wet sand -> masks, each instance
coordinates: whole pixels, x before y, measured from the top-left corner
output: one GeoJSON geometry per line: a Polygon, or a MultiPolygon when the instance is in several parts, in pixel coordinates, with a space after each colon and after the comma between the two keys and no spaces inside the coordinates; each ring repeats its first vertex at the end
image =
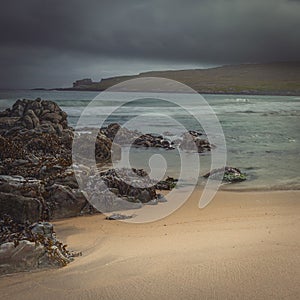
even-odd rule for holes
{"type": "Polygon", "coordinates": [[[7,275],[0,278],[1,299],[28,299],[32,300],[51,299],[190,299],[300,299],[300,191],[260,192],[218,192],[214,200],[204,209],[198,209],[199,191],[195,191],[188,201],[178,210],[166,218],[156,222],[144,224],[133,224],[105,220],[105,215],[98,215],[74,218],[54,222],[58,237],[68,244],[70,249],[83,252],[83,256],[78,258],[66,267],[59,269],[7,275]]]}

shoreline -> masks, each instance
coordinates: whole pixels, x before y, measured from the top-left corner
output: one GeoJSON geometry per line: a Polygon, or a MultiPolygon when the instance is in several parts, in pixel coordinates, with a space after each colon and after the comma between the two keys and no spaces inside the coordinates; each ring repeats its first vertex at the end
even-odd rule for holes
{"type": "MultiPolygon", "coordinates": [[[[198,94],[211,95],[235,95],[252,96],[250,95],[257,96],[300,96],[300,93],[296,92],[297,93],[289,92],[290,93],[282,92],[284,93],[272,92],[268,91],[263,93],[261,92],[236,92],[238,93],[230,92],[218,92],[216,91],[212,92],[195,90],[198,94]]],[[[67,91],[88,92],[102,92],[108,89],[104,88],[106,89],[75,89],[70,87],[70,88],[35,88],[29,89],[27,90],[34,91],[63,91],[61,92],[67,91]]],[[[153,94],[160,93],[174,93],[174,91],[144,91],[142,92],[149,93],[155,93],[153,94]]],[[[140,91],[124,91],[120,90],[120,91],[115,90],[112,92],[128,92],[133,93],[135,92],[140,93],[140,91]]],[[[179,91],[175,92],[179,94],[181,93],[186,94],[186,92],[182,92],[179,91]]]]}
{"type": "Polygon", "coordinates": [[[115,299],[119,297],[123,299],[153,299],[159,296],[159,299],[174,299],[179,298],[192,299],[207,298],[280,299],[284,298],[297,299],[300,294],[298,279],[300,275],[299,233],[300,191],[254,192],[229,192],[219,191],[212,202],[205,209],[198,209],[197,202],[201,190],[197,189],[186,203],[171,215],[161,220],[145,224],[132,224],[106,220],[103,214],[59,220],[54,222],[58,237],[63,239],[74,250],[83,252],[83,256],[77,259],[71,264],[61,269],[44,270],[36,272],[12,274],[1,277],[0,288],[8,299],[40,299],[42,294],[44,299],[53,299],[54,293],[56,299],[115,299]]]}

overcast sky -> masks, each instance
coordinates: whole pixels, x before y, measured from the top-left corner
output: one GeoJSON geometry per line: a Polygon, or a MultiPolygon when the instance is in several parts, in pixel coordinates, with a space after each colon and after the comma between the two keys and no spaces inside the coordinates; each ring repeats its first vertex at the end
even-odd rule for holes
{"type": "Polygon", "coordinates": [[[0,88],[19,88],[71,86],[73,80],[89,77],[97,81],[105,77],[124,74],[133,74],[149,70],[197,68],[235,63],[300,60],[300,1],[294,0],[151,0],[69,0],[10,0],[2,3],[0,13],[0,88]]]}

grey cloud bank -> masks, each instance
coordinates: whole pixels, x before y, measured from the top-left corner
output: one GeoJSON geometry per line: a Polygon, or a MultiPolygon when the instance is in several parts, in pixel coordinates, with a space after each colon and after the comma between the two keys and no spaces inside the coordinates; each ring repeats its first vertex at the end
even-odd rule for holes
{"type": "Polygon", "coordinates": [[[73,80],[88,76],[98,80],[102,77],[124,74],[132,74],[147,70],[191,68],[232,63],[300,60],[299,28],[300,2],[284,0],[256,0],[252,1],[238,0],[197,1],[193,0],[183,1],[174,0],[148,1],[139,0],[129,1],[56,1],[40,1],[36,0],[20,1],[13,0],[2,5],[0,16],[0,31],[1,35],[0,54],[0,88],[28,88],[40,86],[49,87],[68,86],[73,80]]]}

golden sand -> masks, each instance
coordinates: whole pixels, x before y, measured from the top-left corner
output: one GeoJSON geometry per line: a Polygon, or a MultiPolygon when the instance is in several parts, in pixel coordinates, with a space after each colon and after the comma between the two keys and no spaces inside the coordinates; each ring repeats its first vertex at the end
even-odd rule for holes
{"type": "Polygon", "coordinates": [[[218,192],[214,200],[204,209],[198,209],[199,190],[197,190],[181,208],[171,215],[159,221],[145,224],[132,224],[106,220],[104,215],[87,216],[57,221],[55,225],[58,237],[68,244],[71,249],[83,252],[83,256],[78,258],[66,268],[8,275],[0,278],[1,299],[41,300],[46,299],[172,299],[300,299],[300,191],[264,192],[218,192]]]}

